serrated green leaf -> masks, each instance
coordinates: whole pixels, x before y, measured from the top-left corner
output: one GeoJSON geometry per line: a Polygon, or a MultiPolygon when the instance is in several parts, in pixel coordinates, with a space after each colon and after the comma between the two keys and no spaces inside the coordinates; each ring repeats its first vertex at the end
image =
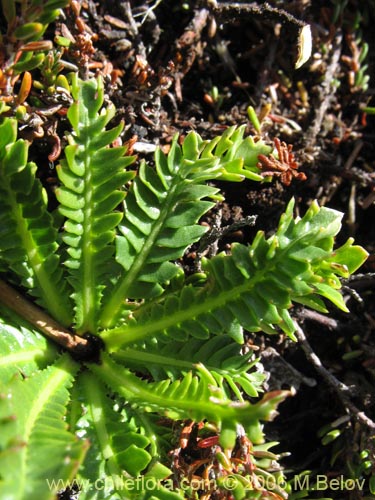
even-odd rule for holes
{"type": "Polygon", "coordinates": [[[158,458],[158,447],[153,435],[147,436],[147,428],[143,428],[141,422],[133,412],[129,411],[129,417],[126,412],[115,411],[113,400],[107,397],[104,388],[95,376],[86,372],[80,379],[81,390],[86,397],[85,405],[86,410],[77,424],[87,438],[94,439],[96,444],[89,452],[89,456],[96,466],[92,469],[85,465],[80,471],[79,482],[89,481],[94,484],[98,476],[105,474],[106,479],[106,485],[112,485],[111,491],[115,491],[119,498],[130,499],[138,490],[138,494],[143,489],[135,488],[136,481],[132,482],[131,478],[138,479],[143,470],[146,477],[153,478],[154,482],[150,480],[149,485],[156,484],[156,480],[167,477],[171,471],[155,460],[151,467],[147,470],[152,458],[158,458]],[[102,459],[97,460],[98,454],[102,459]]]}
{"type": "Polygon", "coordinates": [[[226,443],[229,449],[234,446],[236,424],[241,422],[246,428],[251,428],[259,419],[267,420],[272,418],[276,407],[289,393],[285,391],[277,391],[268,394],[260,401],[253,405],[247,402],[232,402],[219,387],[211,375],[210,380],[213,385],[207,385],[204,380],[203,367],[199,369],[199,375],[194,377],[190,371],[182,379],[172,382],[168,379],[155,383],[142,381],[128,370],[118,368],[120,367],[104,354],[100,370],[97,366],[93,365],[89,368],[108,385],[118,387],[119,392],[127,399],[148,410],[162,411],[172,419],[191,418],[199,422],[203,417],[220,426],[221,432],[225,435],[231,434],[230,444],[226,443]]]}
{"type": "Polygon", "coordinates": [[[68,390],[73,381],[75,370],[74,364],[69,358],[63,357],[55,365],[39,372],[24,380],[18,378],[8,384],[7,391],[11,409],[16,418],[15,435],[8,435],[8,445],[7,453],[0,454],[2,477],[0,484],[0,494],[2,498],[10,498],[22,500],[30,496],[36,496],[41,499],[52,499],[56,493],[56,486],[49,488],[54,480],[58,486],[58,479],[67,481],[73,478],[79,465],[83,459],[87,447],[84,441],[79,442],[76,437],[67,430],[64,417],[69,396],[68,390]],[[48,455],[48,462],[44,460],[48,455]]]}
{"type": "Polygon", "coordinates": [[[69,300],[62,274],[62,269],[58,267],[59,263],[57,237],[57,232],[47,208],[47,200],[40,181],[36,177],[36,165],[32,163],[27,163],[28,146],[26,142],[20,139],[15,142],[14,131],[14,120],[6,118],[2,125],[5,137],[10,141],[1,155],[0,166],[0,223],[2,234],[0,242],[1,258],[15,274],[21,277],[20,283],[30,290],[32,294],[38,298],[38,302],[47,308],[53,316],[66,326],[71,323],[71,314],[69,300]]]}
{"type": "Polygon", "coordinates": [[[141,165],[139,177],[135,179],[125,201],[125,209],[124,220],[120,228],[124,237],[117,240],[117,259],[127,272],[103,310],[101,318],[102,327],[108,327],[114,323],[119,313],[124,296],[133,298],[148,297],[162,293],[163,287],[152,285],[151,272],[147,281],[151,284],[148,295],[143,280],[139,279],[141,267],[146,268],[147,264],[175,259],[182,256],[188,245],[197,241],[207,229],[195,225],[199,217],[213,205],[208,201],[202,200],[203,197],[212,197],[218,191],[203,185],[208,179],[220,178],[228,180],[242,180],[246,175],[242,168],[243,162],[242,153],[245,157],[247,166],[253,167],[256,155],[269,149],[261,141],[257,143],[250,140],[243,140],[244,127],[237,129],[233,127],[225,132],[222,137],[205,144],[197,134],[190,133],[180,149],[175,138],[167,158],[159,149],[155,154],[156,172],[144,164],[141,165]],[[139,289],[137,294],[137,278],[139,282],[139,289]]]}
{"type": "MultiPolygon", "coordinates": [[[[275,325],[293,338],[295,326],[289,315],[288,311],[293,301],[307,303],[322,310],[322,305],[313,298],[318,293],[342,309],[347,310],[341,295],[336,289],[340,286],[335,274],[337,270],[329,263],[333,252],[333,236],[337,233],[342,215],[335,211],[330,212],[325,208],[322,215],[318,206],[313,205],[302,219],[290,220],[286,225],[284,217],[276,234],[268,239],[260,231],[250,248],[238,244],[233,246],[232,255],[221,254],[204,263],[204,268],[208,276],[207,287],[195,289],[189,284],[180,293],[167,295],[163,303],[157,305],[158,317],[154,315],[153,308],[140,308],[135,320],[126,325],[106,331],[103,335],[110,350],[117,349],[119,345],[129,344],[151,336],[162,336],[166,334],[179,341],[185,335],[199,337],[202,330],[216,334],[229,333],[233,324],[238,322],[249,331],[263,330],[271,334],[276,333],[275,325]],[[324,252],[319,246],[324,241],[324,252]],[[326,270],[327,264],[330,270],[328,276],[326,270]],[[164,307],[164,314],[160,311],[160,307],[164,307]],[[188,294],[188,301],[183,297],[188,294]]],[[[345,252],[357,254],[350,244],[345,246],[345,252]]]]}
{"type": "Polygon", "coordinates": [[[59,210],[67,219],[64,228],[63,240],[68,247],[69,259],[65,262],[70,271],[70,281],[75,291],[73,296],[76,304],[76,328],[80,331],[96,332],[98,313],[105,287],[117,272],[117,268],[113,260],[115,229],[122,218],[122,213],[113,211],[126,195],[118,189],[133,177],[133,173],[125,172],[125,168],[132,162],[133,158],[124,157],[125,147],[110,148],[106,146],[115,139],[122,130],[122,124],[108,132],[104,128],[114,113],[109,109],[101,111],[103,103],[103,86],[101,80],[91,80],[81,84],[73,79],[72,92],[75,102],[67,113],[74,130],[70,143],[65,150],[66,157],[57,168],[60,181],[63,185],[56,190],[56,195],[60,205],[59,210]]]}

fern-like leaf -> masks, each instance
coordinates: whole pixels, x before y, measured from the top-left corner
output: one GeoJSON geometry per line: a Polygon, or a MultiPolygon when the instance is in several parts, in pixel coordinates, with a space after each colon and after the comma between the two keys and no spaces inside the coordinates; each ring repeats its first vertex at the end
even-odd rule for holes
{"type": "Polygon", "coordinates": [[[74,374],[77,368],[72,360],[68,357],[63,357],[56,364],[36,373],[23,381],[20,377],[11,382],[4,393],[10,402],[9,408],[15,420],[12,434],[7,434],[8,441],[0,454],[0,497],[21,500],[28,498],[37,498],[41,500],[49,500],[54,498],[59,487],[59,480],[67,481],[72,479],[84,457],[87,447],[87,443],[79,440],[65,428],[64,416],[69,396],[68,390],[73,381],[74,374]]]}
{"type": "MultiPolygon", "coordinates": [[[[101,318],[102,326],[109,326],[116,320],[124,298],[148,298],[159,295],[163,292],[163,285],[182,271],[171,261],[180,258],[187,247],[199,239],[207,229],[197,224],[198,219],[213,206],[212,202],[202,199],[216,195],[218,189],[205,185],[199,174],[200,170],[184,163],[181,149],[177,144],[177,137],[167,158],[159,149],[156,154],[156,171],[143,163],[140,168],[139,175],[134,181],[124,203],[124,219],[119,228],[122,234],[117,239],[117,247],[116,258],[125,271],[108,303],[104,306],[101,318]]],[[[219,175],[213,165],[216,161],[206,160],[202,166],[205,170],[207,177],[211,176],[219,175]]]]}
{"type": "Polygon", "coordinates": [[[189,143],[184,149],[184,153],[190,161],[209,159],[214,159],[219,160],[220,170],[220,179],[235,182],[241,181],[245,178],[256,182],[264,181],[264,177],[260,176],[260,170],[258,167],[258,157],[260,154],[267,155],[271,153],[272,147],[268,146],[261,140],[256,141],[250,136],[243,138],[246,126],[244,125],[239,127],[231,126],[220,136],[218,136],[211,140],[203,141],[197,133],[193,149],[189,143]]]}
{"type": "Polygon", "coordinates": [[[221,389],[228,393],[233,392],[239,401],[243,400],[241,390],[250,396],[255,397],[262,391],[262,384],[265,378],[264,374],[252,370],[258,360],[250,361],[253,356],[252,350],[246,354],[241,353],[242,347],[227,335],[214,336],[207,341],[190,337],[189,342],[174,342],[165,344],[155,341],[146,343],[140,347],[129,347],[113,353],[114,359],[133,369],[150,373],[155,381],[167,376],[173,381],[190,371],[195,371],[197,363],[203,364],[211,373],[221,389]]]}
{"type": "Polygon", "coordinates": [[[119,227],[122,235],[117,238],[117,247],[116,258],[125,271],[109,301],[104,307],[101,316],[101,325],[106,328],[114,324],[122,306],[124,298],[145,299],[160,295],[164,290],[164,285],[182,271],[173,261],[183,256],[187,247],[197,241],[207,229],[196,222],[214,205],[206,198],[217,198],[218,189],[207,185],[207,180],[218,179],[238,181],[249,175],[256,180],[263,180],[262,176],[255,174],[257,157],[260,152],[267,153],[268,147],[261,141],[255,143],[252,138],[243,139],[244,127],[237,128],[231,127],[221,136],[212,141],[203,141],[198,134],[190,132],[180,148],[175,137],[167,158],[159,148],[155,155],[156,170],[143,163],[140,168],[139,175],[134,181],[124,203],[124,218],[119,227]]]}
{"type": "Polygon", "coordinates": [[[100,79],[80,83],[74,82],[72,92],[75,102],[68,111],[68,117],[73,127],[73,133],[69,139],[70,143],[65,149],[65,158],[57,169],[62,186],[57,189],[56,195],[60,205],[59,210],[67,219],[64,226],[63,240],[66,244],[69,257],[65,263],[70,272],[70,280],[74,290],[74,298],[76,306],[76,329],[81,332],[96,332],[97,315],[103,290],[117,271],[113,263],[115,229],[122,217],[121,211],[114,211],[126,194],[118,189],[133,177],[133,173],[125,171],[125,167],[132,163],[133,157],[124,157],[126,148],[122,147],[109,148],[108,145],[116,139],[121,131],[122,125],[107,131],[105,127],[114,114],[114,107],[101,110],[104,98],[103,84],[100,79]]]}
{"type": "Polygon", "coordinates": [[[10,278],[26,287],[49,312],[65,326],[69,326],[72,320],[68,292],[65,284],[58,254],[57,232],[53,225],[52,218],[47,209],[47,201],[46,194],[39,180],[35,178],[36,164],[27,161],[28,151],[28,143],[21,139],[17,139],[17,124],[16,120],[5,118],[0,125],[0,259],[3,269],[7,267],[11,272],[10,278]]]}
{"type": "MultiPolygon", "coordinates": [[[[97,364],[87,362],[76,378],[80,366],[65,355],[61,357],[22,322],[13,313],[3,312],[9,324],[0,324],[0,423],[6,434],[0,434],[0,497],[21,500],[25,498],[52,499],[61,487],[70,486],[73,477],[81,487],[81,499],[182,500],[183,491],[169,491],[161,481],[172,472],[165,466],[168,450],[160,436],[160,414],[175,420],[205,421],[219,432],[221,446],[227,454],[245,428],[254,454],[264,451],[270,463],[265,443],[260,421],[272,419],[278,404],[290,393],[283,391],[270,392],[256,403],[249,402],[243,393],[256,398],[261,391],[262,375],[251,370],[256,362],[251,353],[243,354],[243,329],[272,333],[283,331],[292,338],[295,327],[289,311],[294,303],[302,303],[325,312],[324,298],[346,311],[340,291],[340,279],[355,271],[366,258],[366,252],[350,240],[336,251],[333,243],[341,223],[341,213],[313,204],[302,219],[293,217],[293,201],[281,219],[277,232],[268,238],[260,231],[250,246],[235,244],[230,254],[220,254],[202,264],[203,272],[198,280],[183,280],[183,273],[177,263],[191,244],[198,241],[206,230],[198,221],[220,197],[219,188],[208,185],[209,180],[263,181],[257,166],[258,154],[270,154],[271,148],[250,138],[243,139],[245,127],[227,129],[223,135],[208,142],[192,131],[180,145],[176,136],[167,156],[157,149],[154,168],[142,163],[137,174],[125,170],[133,160],[122,147],[110,147],[122,131],[122,125],[106,130],[115,108],[103,108],[104,96],[102,80],[82,82],[73,77],[72,92],[75,101],[67,115],[73,129],[57,172],[62,185],[56,190],[60,213],[65,219],[60,248],[41,184],[35,177],[36,165],[27,162],[27,143],[16,138],[16,121],[5,118],[0,125],[0,272],[28,289],[61,324],[73,324],[78,333],[89,332],[103,336],[105,350],[97,364]],[[66,257],[67,280],[59,263],[58,252],[66,257]],[[81,467],[90,440],[87,463],[81,467]],[[137,484],[139,476],[152,482],[137,484]]],[[[254,462],[254,473],[263,474],[260,456],[254,462]]],[[[243,487],[232,494],[239,498],[246,497],[243,487]]],[[[226,456],[217,450],[215,460],[226,456]]],[[[239,485],[244,484],[236,466],[239,485]]],[[[250,471],[248,461],[244,473],[250,471]]]]}
{"type": "Polygon", "coordinates": [[[121,367],[113,361],[108,355],[104,355],[102,365],[98,367],[92,364],[91,370],[110,387],[116,387],[119,393],[127,399],[130,403],[134,402],[141,407],[153,411],[164,412],[169,418],[178,419],[192,419],[198,421],[206,419],[218,426],[221,430],[222,445],[226,448],[233,448],[236,435],[236,427],[239,423],[246,428],[256,443],[264,437],[259,428],[259,420],[267,420],[272,418],[276,407],[290,393],[286,391],[278,391],[268,394],[260,401],[253,405],[248,402],[231,401],[220,387],[210,372],[202,365],[198,367],[197,375],[188,372],[184,377],[173,382],[169,379],[156,382],[146,382],[141,380],[131,372],[121,367]]]}
{"type": "Polygon", "coordinates": [[[199,289],[191,285],[185,286],[181,292],[167,295],[163,302],[156,303],[150,307],[141,307],[130,316],[127,324],[102,333],[109,350],[117,350],[120,345],[130,344],[145,338],[166,335],[179,341],[192,337],[207,338],[212,334],[227,333],[242,343],[241,326],[250,331],[264,331],[271,334],[277,333],[277,326],[293,338],[295,326],[288,311],[294,302],[309,303],[310,306],[324,310],[324,305],[319,296],[323,296],[345,311],[346,307],[338,290],[341,286],[338,276],[346,276],[362,264],[368,254],[360,247],[352,246],[352,240],[338,250],[333,250],[334,238],[340,228],[342,213],[313,204],[302,219],[293,219],[293,201],[291,201],[275,235],[267,239],[262,232],[258,233],[250,247],[238,244],[233,246],[232,255],[220,254],[203,264],[208,276],[207,284],[199,289]],[[342,264],[342,254],[347,255],[350,269],[342,264]]]}
{"type": "MultiPolygon", "coordinates": [[[[88,453],[87,464],[95,464],[95,467],[82,466],[76,481],[84,490],[82,500],[118,498],[126,500],[148,498],[154,490],[160,495],[156,498],[163,498],[163,488],[157,483],[171,474],[170,470],[159,462],[160,454],[157,438],[153,433],[153,429],[148,427],[145,417],[139,418],[136,412],[130,410],[120,409],[114,410],[113,400],[106,395],[106,389],[91,373],[84,373],[81,377],[79,382],[85,402],[85,413],[78,422],[79,433],[89,439],[93,444],[88,453]],[[94,491],[84,487],[89,484],[96,484],[100,486],[102,481],[103,487],[94,491]],[[140,474],[144,474],[145,482],[140,485],[139,480],[140,474]]],[[[175,495],[175,499],[180,499],[179,495],[175,495]]]]}

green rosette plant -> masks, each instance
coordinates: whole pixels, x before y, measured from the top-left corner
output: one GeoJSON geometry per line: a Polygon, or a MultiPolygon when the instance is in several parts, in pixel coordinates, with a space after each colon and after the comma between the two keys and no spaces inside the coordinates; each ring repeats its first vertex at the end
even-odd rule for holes
{"type": "MultiPolygon", "coordinates": [[[[293,304],[303,304],[325,312],[325,298],[346,312],[340,289],[340,277],[349,277],[365,260],[366,252],[351,240],[334,250],[335,237],[340,230],[342,213],[313,204],[302,218],[293,217],[293,199],[289,204],[274,235],[268,237],[260,230],[251,245],[234,244],[231,251],[203,260],[200,275],[186,276],[180,262],[186,250],[208,231],[199,221],[221,197],[220,190],[211,181],[263,181],[258,165],[258,154],[271,155],[271,147],[244,135],[244,127],[228,129],[223,135],[207,142],[193,131],[180,144],[176,136],[168,156],[157,148],[154,167],[142,161],[137,171],[131,167],[135,157],[127,156],[125,147],[112,147],[124,125],[108,128],[116,109],[105,104],[102,80],[75,81],[71,84],[74,101],[67,114],[72,129],[58,171],[59,185],[55,191],[56,203],[51,204],[37,174],[37,166],[28,160],[28,142],[17,138],[17,121],[4,117],[0,125],[0,268],[2,279],[13,285],[0,287],[2,301],[0,331],[0,498],[49,500],[68,487],[80,489],[80,499],[123,498],[174,500],[190,497],[179,480],[169,453],[176,445],[171,422],[194,421],[217,436],[216,485],[226,491],[225,478],[231,477],[235,498],[259,498],[263,491],[259,477],[281,476],[272,470],[276,459],[266,444],[261,422],[271,419],[289,392],[277,391],[260,396],[263,378],[252,352],[243,353],[244,331],[277,334],[282,332],[294,339],[295,324],[290,313],[293,304]],[[232,459],[232,450],[245,440],[252,447],[249,460],[241,469],[232,459]],[[44,337],[46,333],[64,348],[44,337]],[[57,205],[58,215],[49,208],[57,205]]],[[[280,488],[273,494],[285,499],[286,493],[280,488]]]]}

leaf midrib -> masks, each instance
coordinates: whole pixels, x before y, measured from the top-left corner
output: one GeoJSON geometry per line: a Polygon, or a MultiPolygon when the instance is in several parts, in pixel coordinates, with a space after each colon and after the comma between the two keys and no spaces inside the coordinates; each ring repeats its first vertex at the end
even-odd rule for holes
{"type": "Polygon", "coordinates": [[[71,314],[69,310],[64,307],[64,301],[62,301],[60,295],[53,285],[50,274],[47,273],[44,264],[45,261],[41,259],[38,249],[39,248],[35,246],[31,231],[28,228],[22,212],[22,205],[18,203],[15,196],[13,196],[14,191],[11,187],[5,175],[3,181],[4,182],[12,212],[14,216],[17,227],[15,231],[22,240],[23,248],[27,256],[30,266],[35,274],[35,278],[39,285],[39,290],[47,309],[55,319],[59,321],[64,326],[68,326],[71,321],[71,314]]]}
{"type": "Polygon", "coordinates": [[[221,399],[219,405],[210,394],[207,401],[203,401],[195,398],[187,397],[174,397],[168,394],[169,387],[166,389],[167,394],[161,394],[155,393],[155,387],[148,388],[143,381],[138,380],[136,376],[124,369],[120,369],[107,355],[103,355],[102,364],[99,369],[95,364],[90,367],[94,372],[115,390],[131,401],[135,401],[142,406],[152,405],[156,407],[160,410],[179,411],[187,411],[193,414],[197,412],[204,414],[206,418],[211,419],[219,423],[225,419],[237,420],[239,413],[247,413],[250,420],[250,414],[254,412],[253,418],[257,418],[259,411],[256,405],[250,406],[248,402],[238,402],[234,405],[232,401],[228,399],[221,399]]]}
{"type": "MultiPolygon", "coordinates": [[[[131,344],[145,338],[151,338],[162,331],[191,319],[196,320],[199,315],[212,311],[221,307],[226,307],[229,302],[235,301],[245,292],[251,291],[255,285],[270,276],[278,267],[278,263],[283,261],[286,255],[292,252],[294,247],[298,246],[304,238],[312,236],[305,232],[294,239],[289,241],[285,248],[281,249],[278,256],[269,261],[269,265],[261,269],[258,268],[256,274],[243,283],[221,293],[215,296],[208,297],[201,302],[195,301],[192,306],[184,310],[178,310],[175,314],[145,323],[140,323],[133,325],[124,325],[107,330],[101,334],[110,352],[116,350],[120,347],[127,344],[131,344]]],[[[204,288],[196,292],[202,294],[207,290],[204,288]]],[[[272,238],[277,238],[280,236],[276,234],[272,238]]]]}
{"type": "MultiPolygon", "coordinates": [[[[92,247],[93,241],[92,228],[93,206],[92,197],[93,199],[92,175],[90,163],[90,138],[86,135],[85,140],[81,142],[81,136],[78,139],[84,147],[85,154],[84,163],[84,184],[85,188],[84,193],[83,225],[81,261],[83,265],[82,294],[82,325],[79,325],[79,331],[84,331],[95,332],[96,328],[95,321],[96,312],[95,303],[95,273],[93,267],[93,256],[92,247]]],[[[87,115],[82,129],[88,128],[91,123],[87,115]]]]}
{"type": "Polygon", "coordinates": [[[201,302],[195,303],[187,309],[178,311],[174,314],[167,317],[163,317],[158,320],[154,320],[150,323],[140,323],[136,325],[122,326],[103,332],[102,337],[109,351],[117,350],[121,345],[133,343],[147,337],[152,338],[155,334],[167,329],[174,325],[182,323],[190,319],[194,320],[202,314],[227,305],[228,302],[236,300],[243,292],[251,290],[261,278],[254,278],[250,286],[247,282],[232,289],[225,291],[214,297],[209,297],[201,302]]]}
{"type": "Polygon", "coordinates": [[[99,322],[103,328],[110,328],[116,319],[122,304],[124,303],[124,299],[128,298],[128,293],[129,289],[137,278],[155,244],[168,216],[171,212],[172,208],[175,203],[175,193],[178,186],[181,181],[180,177],[176,175],[173,180],[170,188],[165,199],[158,218],[155,222],[151,231],[145,239],[141,252],[135,258],[133,263],[122,281],[118,283],[109,300],[102,310],[101,317],[99,322]]]}
{"type": "MultiPolygon", "coordinates": [[[[54,366],[48,379],[44,381],[44,386],[40,388],[27,414],[22,435],[22,440],[28,444],[37,420],[42,412],[44,411],[46,406],[53,397],[54,394],[72,375],[74,368],[73,361],[69,358],[67,356],[59,366],[54,366]]],[[[19,491],[25,492],[27,476],[26,472],[27,470],[28,455],[29,447],[26,447],[22,449],[20,472],[19,477],[19,491]]]]}

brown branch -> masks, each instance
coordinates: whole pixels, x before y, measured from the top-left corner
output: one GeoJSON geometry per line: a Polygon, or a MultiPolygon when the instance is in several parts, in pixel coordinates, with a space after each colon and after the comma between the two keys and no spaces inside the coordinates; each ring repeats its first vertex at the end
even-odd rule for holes
{"type": "Polygon", "coordinates": [[[348,394],[350,394],[350,388],[345,384],[340,381],[322,365],[320,358],[316,354],[309,343],[301,327],[298,324],[295,334],[308,360],[310,361],[317,371],[327,383],[327,384],[333,388],[345,409],[349,414],[353,416],[356,420],[370,428],[375,430],[375,422],[370,419],[366,414],[355,406],[350,400],[348,394]]]}
{"type": "Polygon", "coordinates": [[[326,115],[328,109],[335,95],[337,88],[334,84],[340,60],[342,49],[342,35],[340,31],[338,31],[332,42],[331,57],[326,69],[324,76],[324,80],[319,87],[318,92],[318,101],[314,107],[315,109],[315,115],[312,124],[305,134],[305,148],[312,149],[315,145],[318,135],[321,130],[322,122],[326,115]]]}
{"type": "Polygon", "coordinates": [[[0,302],[8,307],[39,330],[46,336],[61,346],[68,350],[73,352],[78,350],[83,351],[89,346],[89,339],[80,337],[62,326],[38,307],[24,298],[21,294],[0,279],[0,302]]]}
{"type": "Polygon", "coordinates": [[[306,25],[306,23],[296,18],[288,12],[282,9],[276,7],[272,7],[270,4],[266,3],[260,5],[256,2],[245,3],[233,2],[215,3],[217,2],[207,1],[208,6],[217,17],[222,21],[227,21],[239,18],[243,18],[244,15],[255,16],[277,20],[278,22],[285,21],[301,28],[306,25]]]}
{"type": "Polygon", "coordinates": [[[313,310],[306,308],[302,308],[296,313],[299,318],[314,321],[319,323],[325,327],[331,330],[335,330],[339,328],[339,322],[334,319],[328,316],[313,310]]]}

